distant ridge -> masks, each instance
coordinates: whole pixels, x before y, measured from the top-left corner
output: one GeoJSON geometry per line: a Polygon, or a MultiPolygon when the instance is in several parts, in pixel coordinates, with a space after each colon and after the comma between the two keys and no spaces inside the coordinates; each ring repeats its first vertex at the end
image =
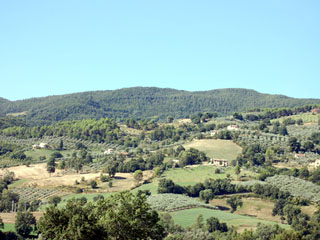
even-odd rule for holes
{"type": "Polygon", "coordinates": [[[0,114],[5,115],[9,113],[16,113],[27,112],[26,118],[34,123],[47,124],[63,120],[69,120],[108,117],[121,120],[128,118],[146,118],[155,117],[160,119],[164,119],[170,115],[174,117],[186,117],[197,112],[217,112],[223,115],[255,108],[288,107],[300,106],[308,104],[320,104],[320,99],[296,99],[281,95],[262,94],[254,90],[235,88],[192,92],[167,88],[145,87],[134,87],[132,88],[125,88],[117,90],[95,91],[28,99],[15,101],[9,101],[0,97],[0,114]]]}

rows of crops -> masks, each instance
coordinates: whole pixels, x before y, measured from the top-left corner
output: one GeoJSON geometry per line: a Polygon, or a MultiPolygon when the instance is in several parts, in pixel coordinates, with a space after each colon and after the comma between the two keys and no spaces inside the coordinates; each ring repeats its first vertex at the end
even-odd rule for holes
{"type": "Polygon", "coordinates": [[[35,144],[39,144],[40,142],[44,142],[49,144],[49,146],[56,146],[62,139],[65,148],[74,148],[75,144],[77,143],[81,143],[88,147],[95,148],[100,148],[105,149],[112,148],[116,150],[121,150],[122,146],[117,144],[103,143],[97,143],[85,140],[76,139],[67,137],[62,137],[46,136],[42,138],[36,138],[20,139],[15,137],[7,136],[0,135],[0,141],[4,141],[6,142],[20,145],[30,147],[35,144]]]}
{"type": "Polygon", "coordinates": [[[148,198],[148,202],[151,206],[153,208],[162,211],[176,211],[184,209],[192,208],[196,208],[200,207],[212,209],[217,209],[216,207],[206,204],[200,202],[194,199],[184,195],[178,194],[159,194],[157,195],[153,195],[149,197],[148,198]]]}
{"type": "Polygon", "coordinates": [[[299,197],[316,202],[320,202],[320,186],[304,180],[290,176],[284,175],[276,175],[272,177],[269,177],[265,180],[266,182],[276,186],[281,190],[284,191],[288,191],[292,196],[299,197]]]}
{"type": "Polygon", "coordinates": [[[315,132],[319,132],[319,130],[320,130],[318,125],[306,125],[300,126],[294,125],[290,125],[286,127],[288,128],[287,129],[290,136],[300,137],[298,138],[300,139],[306,140],[315,132]]]}
{"type": "Polygon", "coordinates": [[[13,192],[19,195],[20,200],[24,201],[25,202],[30,202],[34,200],[45,200],[52,196],[56,195],[60,192],[58,190],[54,189],[43,189],[31,187],[25,187],[21,188],[13,188],[12,191],[13,192]]]}
{"type": "Polygon", "coordinates": [[[249,145],[253,144],[258,143],[266,147],[269,147],[274,145],[278,145],[282,147],[286,147],[288,142],[289,137],[285,136],[282,136],[274,134],[267,133],[256,135],[243,132],[238,138],[239,141],[249,145]]]}

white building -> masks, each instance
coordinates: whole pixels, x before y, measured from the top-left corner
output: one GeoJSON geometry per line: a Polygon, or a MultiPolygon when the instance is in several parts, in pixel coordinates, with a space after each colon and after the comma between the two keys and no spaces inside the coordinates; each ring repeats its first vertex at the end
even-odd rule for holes
{"type": "Polygon", "coordinates": [[[105,151],[104,154],[105,155],[109,155],[114,153],[114,150],[113,149],[109,149],[105,151]]]}
{"type": "Polygon", "coordinates": [[[229,125],[227,128],[227,130],[231,131],[238,130],[239,130],[239,126],[237,125],[229,125]]]}

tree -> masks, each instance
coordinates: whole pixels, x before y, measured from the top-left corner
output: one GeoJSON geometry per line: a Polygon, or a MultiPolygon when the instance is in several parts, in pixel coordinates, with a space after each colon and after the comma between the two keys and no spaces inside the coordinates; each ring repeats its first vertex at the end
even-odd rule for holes
{"type": "Polygon", "coordinates": [[[185,192],[184,188],[180,186],[175,184],[171,179],[166,179],[164,178],[160,180],[158,186],[158,193],[172,193],[181,194],[185,192]]]}
{"type": "Polygon", "coordinates": [[[24,237],[28,237],[32,230],[33,230],[36,223],[36,219],[35,218],[32,214],[31,212],[26,211],[24,212],[18,212],[16,216],[15,225],[16,232],[20,235],[24,237]]]}
{"type": "Polygon", "coordinates": [[[208,202],[214,198],[214,196],[213,191],[211,189],[208,189],[200,191],[200,199],[204,201],[206,203],[210,203],[208,202]]]}
{"type": "Polygon", "coordinates": [[[12,203],[18,203],[19,199],[19,195],[10,191],[4,188],[1,194],[0,207],[0,212],[6,211],[8,212],[12,210],[12,203]]]}
{"type": "Polygon", "coordinates": [[[154,176],[157,177],[161,176],[162,170],[163,172],[162,168],[158,167],[157,166],[154,170],[154,176]]]}
{"type": "Polygon", "coordinates": [[[49,174],[54,173],[55,171],[55,158],[51,156],[49,160],[47,162],[47,170],[49,174]]]}
{"type": "Polygon", "coordinates": [[[64,148],[64,144],[62,139],[60,139],[57,149],[58,150],[63,150],[64,148]]]}
{"type": "Polygon", "coordinates": [[[173,233],[177,231],[177,230],[181,230],[181,228],[180,226],[175,224],[171,215],[170,214],[165,212],[166,213],[160,213],[160,217],[159,224],[165,229],[166,233],[173,233]]]}
{"type": "Polygon", "coordinates": [[[301,119],[299,119],[295,122],[299,125],[303,125],[303,120],[301,119]]]}
{"type": "Polygon", "coordinates": [[[281,125],[279,128],[279,134],[284,136],[288,135],[288,133],[287,129],[285,125],[281,125]]]}
{"type": "Polygon", "coordinates": [[[95,180],[91,180],[90,183],[91,188],[93,189],[97,187],[97,182],[95,180]]]}
{"type": "Polygon", "coordinates": [[[133,173],[135,174],[133,175],[135,180],[138,182],[142,181],[143,177],[143,173],[142,170],[137,170],[133,173]]]}
{"type": "Polygon", "coordinates": [[[202,228],[203,226],[203,219],[204,221],[203,216],[202,214],[199,214],[196,220],[196,222],[194,226],[196,228],[202,228]]]}
{"type": "Polygon", "coordinates": [[[116,194],[109,197],[103,201],[98,201],[96,211],[98,214],[100,219],[102,219],[101,224],[108,234],[111,239],[117,239],[121,240],[132,239],[163,239],[166,233],[164,228],[159,223],[159,217],[157,212],[151,209],[150,205],[147,203],[145,194],[139,194],[135,195],[127,191],[116,194]]]}
{"type": "Polygon", "coordinates": [[[272,214],[273,216],[278,215],[282,216],[284,215],[283,208],[284,208],[286,204],[286,200],[284,199],[279,199],[275,202],[274,207],[272,211],[272,214]]]}
{"type": "Polygon", "coordinates": [[[4,228],[4,224],[2,218],[0,216],[0,228],[3,229],[4,228]]]}
{"type": "Polygon", "coordinates": [[[167,122],[170,123],[172,123],[174,119],[172,116],[168,116],[167,118],[167,122]]]}
{"type": "Polygon", "coordinates": [[[63,160],[61,161],[60,161],[58,165],[58,169],[65,169],[66,165],[65,161],[63,160]]]}
{"type": "Polygon", "coordinates": [[[238,175],[240,174],[241,170],[239,165],[238,164],[235,168],[235,174],[238,175]]]}
{"type": "Polygon", "coordinates": [[[296,153],[300,151],[301,145],[300,143],[296,137],[290,137],[288,141],[288,145],[291,152],[296,152],[296,153]]]}
{"type": "Polygon", "coordinates": [[[310,175],[308,168],[306,166],[302,168],[299,170],[299,177],[305,179],[307,179],[310,175]]]}
{"type": "Polygon", "coordinates": [[[214,217],[211,217],[207,219],[207,223],[206,226],[207,230],[211,233],[217,231],[226,232],[228,231],[228,227],[227,227],[226,223],[220,223],[218,219],[214,217]]]}
{"type": "Polygon", "coordinates": [[[73,199],[68,201],[65,207],[59,208],[52,206],[46,209],[43,216],[40,220],[38,224],[38,228],[44,240],[45,239],[69,239],[86,240],[88,239],[105,240],[109,239],[108,234],[101,226],[99,222],[101,220],[96,213],[95,208],[93,204],[88,204],[84,205],[78,199],[73,199]]]}
{"type": "Polygon", "coordinates": [[[236,111],[233,115],[233,117],[234,119],[243,120],[243,117],[241,113],[236,113],[236,111]]]}
{"type": "Polygon", "coordinates": [[[235,196],[230,197],[232,198],[227,199],[227,204],[230,205],[231,209],[231,211],[232,213],[237,210],[238,205],[239,206],[241,207],[243,204],[242,200],[239,197],[235,196]]]}
{"type": "Polygon", "coordinates": [[[57,196],[52,196],[54,197],[50,197],[48,202],[50,203],[48,204],[54,204],[52,205],[57,206],[61,201],[61,197],[57,196]]]}
{"type": "Polygon", "coordinates": [[[113,178],[115,175],[117,171],[118,163],[115,161],[108,161],[107,165],[106,166],[104,171],[108,173],[111,178],[113,178]]]}
{"type": "Polygon", "coordinates": [[[256,235],[258,240],[266,240],[275,239],[275,236],[279,234],[282,230],[278,225],[269,225],[258,223],[257,225],[257,229],[255,235],[256,235]]]}

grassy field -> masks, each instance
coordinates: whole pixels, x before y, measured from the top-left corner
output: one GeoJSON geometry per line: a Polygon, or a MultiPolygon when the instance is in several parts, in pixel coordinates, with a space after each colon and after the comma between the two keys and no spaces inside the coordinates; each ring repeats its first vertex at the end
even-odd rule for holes
{"type": "Polygon", "coordinates": [[[271,122],[278,121],[281,123],[285,120],[285,119],[290,118],[295,120],[302,119],[304,123],[317,123],[320,116],[319,114],[305,113],[301,114],[295,115],[283,117],[281,118],[272,120],[271,122]]]}
{"type": "Polygon", "coordinates": [[[7,232],[10,231],[15,232],[15,224],[8,223],[4,223],[4,229],[2,229],[3,232],[7,232]]]}
{"type": "MultiPolygon", "coordinates": [[[[201,208],[196,208],[192,209],[184,210],[170,213],[172,216],[176,224],[178,224],[184,227],[193,225],[196,221],[196,218],[201,214],[205,220],[210,217],[214,217],[218,218],[221,222],[225,222],[228,226],[232,226],[236,227],[240,231],[244,229],[254,229],[258,223],[269,224],[277,224],[276,222],[261,220],[254,217],[247,216],[229,213],[224,211],[207,209],[201,208]]],[[[289,228],[288,225],[279,224],[280,226],[285,228],[289,228]]]]}
{"type": "MultiPolygon", "coordinates": [[[[29,156],[33,158],[35,160],[39,160],[40,156],[45,156],[47,160],[53,152],[56,152],[56,150],[44,149],[33,149],[35,150],[30,150],[25,152],[26,156],[29,157],[29,156]]],[[[72,154],[72,150],[64,150],[62,151],[58,151],[65,157],[72,154]]]]}
{"type": "MultiPolygon", "coordinates": [[[[270,200],[266,200],[258,198],[242,198],[243,203],[242,207],[237,209],[236,214],[240,214],[255,217],[259,219],[281,223],[281,220],[279,216],[272,216],[272,210],[274,206],[274,203],[270,200]]],[[[210,202],[212,205],[216,206],[220,206],[224,207],[229,208],[229,206],[226,202],[227,198],[223,199],[215,199],[210,202]]]]}
{"type": "Polygon", "coordinates": [[[111,192],[107,193],[85,193],[73,194],[67,195],[62,197],[62,202],[65,202],[70,199],[75,198],[80,198],[85,197],[88,201],[92,201],[94,197],[99,196],[97,195],[101,195],[105,197],[105,198],[111,195],[117,193],[115,192],[111,192]]]}
{"type": "Polygon", "coordinates": [[[12,183],[8,185],[8,187],[9,189],[17,187],[19,187],[28,181],[28,179],[22,179],[15,181],[12,183]]]}
{"type": "MultiPolygon", "coordinates": [[[[222,179],[227,177],[225,176],[229,173],[231,177],[235,179],[236,177],[234,172],[234,168],[230,167],[221,169],[225,171],[217,175],[215,172],[216,167],[212,165],[201,165],[194,167],[182,168],[170,169],[166,171],[165,172],[162,176],[169,179],[173,180],[175,183],[183,185],[193,185],[199,182],[203,182],[207,179],[209,178],[216,179],[222,179]]],[[[241,171],[241,175],[245,174],[248,176],[254,176],[255,174],[251,172],[247,171],[241,171]]]]}
{"type": "Polygon", "coordinates": [[[141,186],[132,190],[131,192],[135,193],[139,190],[145,191],[143,190],[149,190],[153,195],[156,194],[157,194],[158,184],[158,179],[154,179],[151,183],[141,185],[141,186]]]}
{"type": "Polygon", "coordinates": [[[231,160],[235,160],[237,156],[241,153],[242,150],[241,147],[231,141],[225,140],[203,139],[199,140],[194,140],[191,142],[184,145],[183,145],[186,149],[193,148],[197,149],[206,153],[207,156],[211,158],[231,160]]]}

